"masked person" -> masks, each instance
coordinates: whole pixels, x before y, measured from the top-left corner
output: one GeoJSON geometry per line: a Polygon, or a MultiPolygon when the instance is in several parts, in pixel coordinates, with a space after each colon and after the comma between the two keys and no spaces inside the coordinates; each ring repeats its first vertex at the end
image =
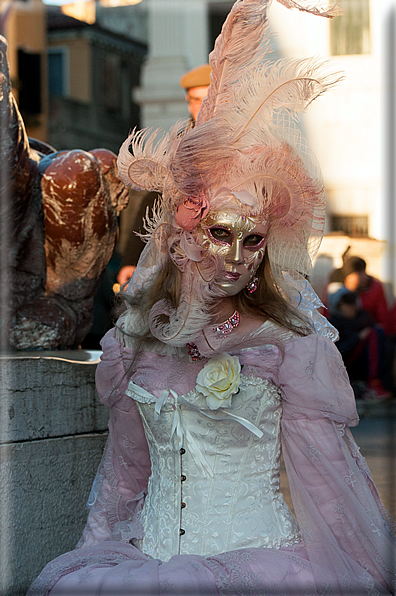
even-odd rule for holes
{"type": "MultiPolygon", "coordinates": [[[[129,306],[102,342],[104,353],[96,375],[101,401],[110,407],[109,442],[90,497],[91,512],[78,549],[51,562],[32,586],[28,596],[78,594],[101,596],[155,594],[205,595],[326,594],[334,596],[395,593],[395,539],[366,465],[347,427],[358,423],[354,397],[340,355],[332,342],[337,336],[334,328],[315,310],[320,303],[306,279],[323,232],[325,203],[321,176],[292,118],[338,79],[311,60],[268,64],[266,37],[268,0],[243,0],[233,6],[211,56],[212,82],[194,127],[180,135],[180,125],[159,141],[150,130],[130,135],[119,153],[119,172],[125,183],[162,195],[147,228],[147,243],[126,293],[129,306]],[[281,445],[295,513],[287,507],[279,486],[281,445]]],[[[291,4],[323,14],[323,6],[301,2],[291,4]]]]}

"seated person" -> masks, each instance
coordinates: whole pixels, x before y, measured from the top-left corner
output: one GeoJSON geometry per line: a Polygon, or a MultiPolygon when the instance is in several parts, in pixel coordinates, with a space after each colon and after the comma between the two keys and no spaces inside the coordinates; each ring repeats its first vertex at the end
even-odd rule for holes
{"type": "Polygon", "coordinates": [[[330,322],[337,328],[340,337],[336,344],[342,356],[355,393],[356,397],[371,398],[382,400],[390,398],[393,394],[384,387],[384,381],[391,370],[386,355],[386,338],[383,330],[377,325],[373,318],[366,310],[359,308],[357,303],[358,297],[356,293],[349,291],[346,287],[342,287],[329,296],[329,302],[330,322]]]}
{"type": "MultiPolygon", "coordinates": [[[[335,270],[330,278],[330,282],[327,288],[328,295],[342,284],[349,290],[357,293],[360,307],[368,312],[377,324],[381,326],[386,334],[390,334],[390,314],[383,286],[379,280],[372,276],[366,274],[366,262],[361,258],[356,256],[352,256],[345,261],[342,268],[335,270]]],[[[325,298],[325,304],[327,305],[328,298],[325,298]]]]}

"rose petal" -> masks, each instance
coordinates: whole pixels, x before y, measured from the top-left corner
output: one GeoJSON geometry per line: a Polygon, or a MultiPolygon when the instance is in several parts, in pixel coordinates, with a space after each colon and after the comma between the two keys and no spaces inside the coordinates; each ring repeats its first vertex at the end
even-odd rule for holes
{"type": "Polygon", "coordinates": [[[175,220],[178,225],[182,228],[188,231],[192,231],[199,224],[199,220],[194,219],[194,216],[197,217],[197,210],[193,210],[188,208],[183,205],[179,205],[176,213],[175,220]]]}
{"type": "Polygon", "coordinates": [[[198,224],[202,218],[206,216],[209,210],[210,206],[209,202],[202,196],[197,197],[187,197],[182,205],[179,205],[176,212],[175,221],[179,226],[188,231],[192,231],[198,224]]]}

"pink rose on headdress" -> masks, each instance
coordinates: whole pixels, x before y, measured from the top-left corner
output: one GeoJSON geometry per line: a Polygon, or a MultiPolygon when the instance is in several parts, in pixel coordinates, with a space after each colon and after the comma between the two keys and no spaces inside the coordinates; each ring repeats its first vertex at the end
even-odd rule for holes
{"type": "Polygon", "coordinates": [[[192,231],[208,213],[210,205],[202,192],[199,196],[186,198],[183,204],[179,205],[177,209],[175,220],[178,225],[185,230],[192,231]]]}

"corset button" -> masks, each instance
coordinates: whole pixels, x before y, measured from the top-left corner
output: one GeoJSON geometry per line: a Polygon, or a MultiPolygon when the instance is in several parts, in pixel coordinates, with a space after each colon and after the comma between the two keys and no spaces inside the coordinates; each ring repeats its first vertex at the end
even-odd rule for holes
{"type": "Polygon", "coordinates": [[[181,509],[184,509],[186,507],[186,503],[185,502],[181,502],[181,509]]]}
{"type": "Polygon", "coordinates": [[[183,448],[180,449],[180,454],[183,455],[185,454],[185,449],[183,448]]]}
{"type": "Polygon", "coordinates": [[[186,477],[183,473],[181,476],[181,482],[182,482],[186,481],[186,477]]]}
{"type": "Polygon", "coordinates": [[[180,529],[180,534],[181,536],[185,534],[185,530],[181,528],[180,529]]]}

